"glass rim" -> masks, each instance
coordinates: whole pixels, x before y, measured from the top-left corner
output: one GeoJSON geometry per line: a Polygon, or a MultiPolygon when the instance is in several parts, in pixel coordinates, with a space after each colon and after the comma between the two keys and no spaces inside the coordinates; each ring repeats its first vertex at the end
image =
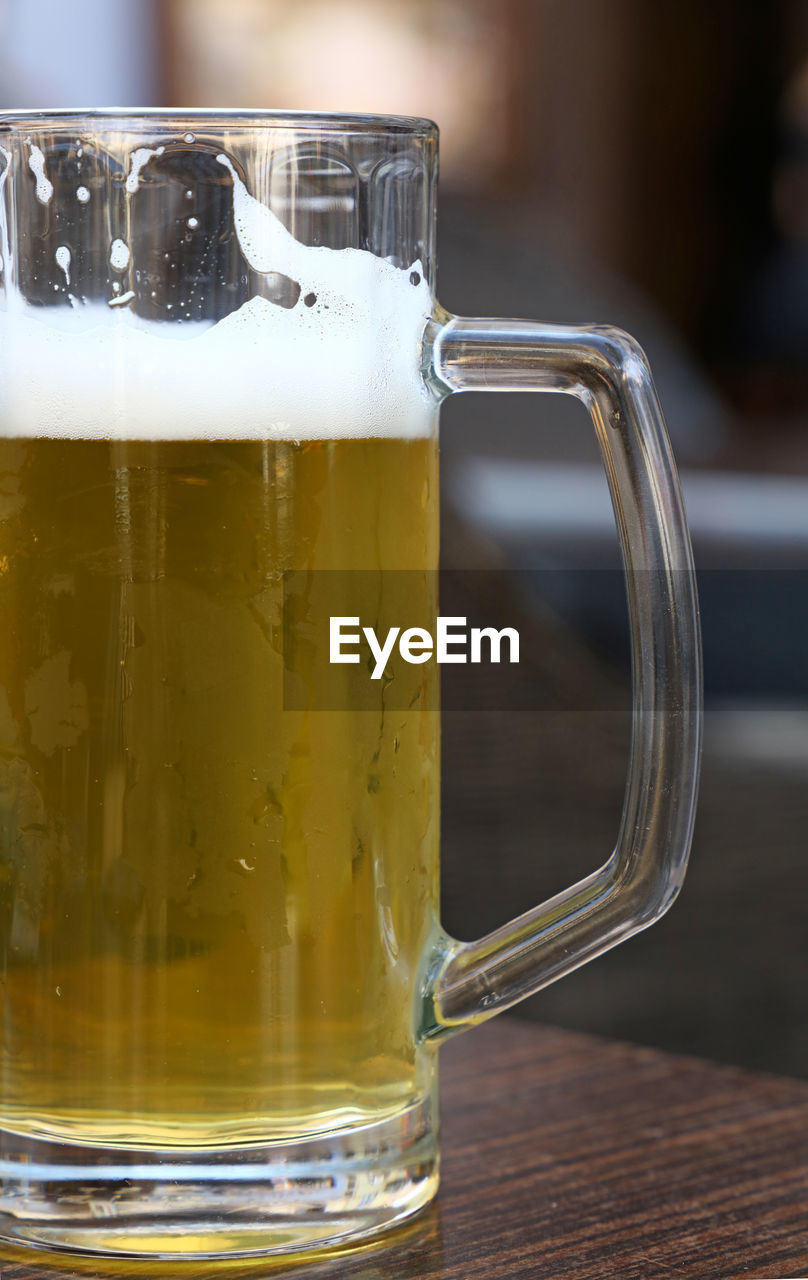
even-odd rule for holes
{"type": "Polygon", "coordinates": [[[163,128],[169,131],[182,129],[188,121],[196,126],[220,130],[227,127],[265,129],[275,128],[345,135],[356,134],[402,135],[437,140],[439,127],[429,118],[413,116],[268,109],[186,108],[110,108],[62,108],[0,109],[0,131],[36,126],[78,132],[88,128],[135,132],[163,128]]]}

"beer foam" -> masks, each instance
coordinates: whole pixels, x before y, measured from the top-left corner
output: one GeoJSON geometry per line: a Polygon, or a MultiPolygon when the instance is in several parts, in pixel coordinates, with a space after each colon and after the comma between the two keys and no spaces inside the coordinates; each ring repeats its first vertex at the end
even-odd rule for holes
{"type": "MultiPolygon", "coordinates": [[[[80,301],[80,282],[73,278],[69,306],[27,306],[9,289],[0,320],[0,435],[19,437],[151,439],[267,439],[296,440],[376,436],[411,437],[433,433],[437,406],[420,373],[420,345],[433,302],[420,261],[401,269],[365,250],[303,246],[271,211],[250,195],[228,158],[217,157],[233,178],[234,222],[242,254],[255,273],[287,275],[301,287],[296,305],[287,308],[258,295],[214,324],[145,321],[131,307],[136,291],[114,281],[106,303],[80,301]]],[[[128,284],[136,281],[136,249],[116,238],[106,250],[114,271],[128,270],[128,284]]],[[[134,187],[151,155],[135,154],[130,174],[134,187]]],[[[70,259],[60,253],[59,265],[64,273],[70,259]]]]}

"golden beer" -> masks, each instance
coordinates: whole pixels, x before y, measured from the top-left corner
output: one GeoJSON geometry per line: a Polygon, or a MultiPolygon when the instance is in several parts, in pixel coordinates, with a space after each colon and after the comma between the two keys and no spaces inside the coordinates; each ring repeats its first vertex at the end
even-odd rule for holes
{"type": "MultiPolygon", "coordinates": [[[[413,990],[437,909],[438,715],[423,698],[404,710],[378,709],[292,710],[283,704],[283,573],[288,570],[433,570],[437,562],[437,442],[433,437],[291,441],[0,439],[0,932],[3,1024],[1,1128],[36,1135],[122,1145],[218,1144],[298,1138],[396,1115],[428,1090],[433,1055],[415,1051],[413,990]]],[[[433,575],[424,571],[422,608],[432,609],[433,575]]]]}

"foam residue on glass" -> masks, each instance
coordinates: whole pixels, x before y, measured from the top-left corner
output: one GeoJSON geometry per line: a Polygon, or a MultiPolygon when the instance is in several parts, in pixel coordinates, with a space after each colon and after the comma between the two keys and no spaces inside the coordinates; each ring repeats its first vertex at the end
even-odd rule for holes
{"type": "Polygon", "coordinates": [[[62,271],[65,277],[65,283],[69,288],[70,282],[71,251],[67,245],[59,245],[54,254],[56,262],[62,271]]]}
{"type": "Polygon", "coordinates": [[[141,172],[144,166],[154,157],[162,155],[166,149],[163,145],[156,148],[141,147],[134,150],[130,155],[130,167],[125,182],[125,189],[128,194],[133,194],[138,190],[141,172]]]}
{"type": "MultiPolygon", "coordinates": [[[[420,260],[402,269],[366,250],[305,245],[296,240],[271,210],[252,196],[227,155],[216,156],[231,177],[234,223],[241,254],[255,273],[289,276],[301,289],[295,306],[286,308],[257,295],[215,324],[144,320],[134,311],[135,290],[114,288],[108,301],[75,307],[28,307],[17,296],[0,315],[0,433],[8,436],[140,439],[218,438],[295,440],[378,436],[411,437],[429,435],[435,430],[436,405],[419,372],[420,345],[433,302],[420,260]]],[[[124,189],[131,195],[138,190],[142,168],[165,148],[141,148],[132,152],[124,189]]],[[[109,267],[117,273],[138,268],[130,243],[115,237],[109,249],[109,267]]],[[[31,149],[31,166],[40,189],[45,172],[31,149]]],[[[67,277],[70,261],[56,259],[67,277]]]]}
{"type": "Polygon", "coordinates": [[[135,294],[133,290],[129,290],[124,293],[116,296],[108,300],[108,307],[122,307],[127,305],[135,298],[135,294]]]}
{"type": "MultiPolygon", "coordinates": [[[[6,209],[6,194],[5,189],[11,165],[11,153],[0,145],[0,154],[3,160],[2,172],[0,170],[0,255],[3,265],[2,269],[5,278],[6,264],[10,264],[10,255],[6,209]]],[[[6,297],[7,280],[4,279],[3,297],[6,297]]]]}
{"type": "Polygon", "coordinates": [[[130,258],[130,252],[129,247],[125,241],[119,238],[115,238],[112,242],[109,257],[110,266],[116,271],[124,271],[129,264],[130,258]]]}
{"type": "Polygon", "coordinates": [[[45,171],[45,161],[43,151],[36,145],[29,142],[29,167],[34,175],[36,183],[35,191],[37,199],[44,204],[49,203],[53,195],[54,188],[45,171]]]}

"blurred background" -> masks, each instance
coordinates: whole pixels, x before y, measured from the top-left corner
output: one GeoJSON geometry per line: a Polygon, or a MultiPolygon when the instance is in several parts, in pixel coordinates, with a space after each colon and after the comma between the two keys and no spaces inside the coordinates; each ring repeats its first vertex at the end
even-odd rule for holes
{"type": "MultiPolygon", "coordinates": [[[[0,0],[0,107],[225,106],[399,113],[432,116],[442,130],[438,247],[440,299],[453,312],[621,324],[644,344],[655,372],[683,479],[700,573],[708,704],[704,776],[691,870],[680,901],[662,923],[519,1008],[525,1016],[766,1069],[808,1076],[808,871],[805,850],[808,833],[808,112],[808,3],[802,0],[498,0],[61,0],[0,0]]],[[[592,429],[579,406],[556,397],[462,396],[443,411],[444,564],[487,573],[457,580],[455,593],[488,591],[487,609],[523,631],[520,685],[489,689],[479,709],[447,712],[444,739],[444,921],[451,932],[467,938],[488,930],[603,862],[614,842],[620,812],[628,746],[628,644],[612,514],[592,429]]]]}

